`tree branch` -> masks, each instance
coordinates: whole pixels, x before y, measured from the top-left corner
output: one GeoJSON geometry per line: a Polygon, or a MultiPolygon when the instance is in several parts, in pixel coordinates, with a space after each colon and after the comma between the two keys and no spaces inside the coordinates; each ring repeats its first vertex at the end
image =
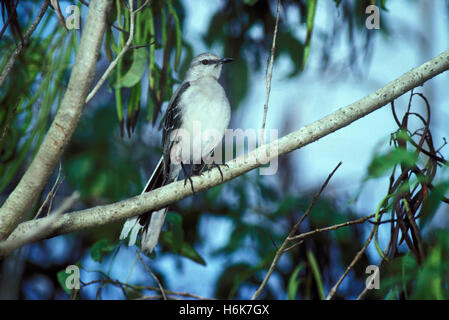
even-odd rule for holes
{"type": "Polygon", "coordinates": [[[48,215],[46,221],[39,226],[39,228],[34,228],[32,231],[25,234],[22,237],[4,241],[0,242],[0,257],[5,256],[12,252],[13,250],[22,246],[28,243],[36,241],[44,238],[48,236],[49,231],[53,229],[53,225],[58,219],[61,215],[71,208],[74,204],[80,197],[80,193],[76,190],[70,197],[66,198],[58,208],[50,215],[48,215]]]}
{"type": "Polygon", "coordinates": [[[0,209],[0,240],[6,238],[24,217],[38,194],[42,191],[55,168],[63,152],[78,124],[93,77],[101,45],[106,24],[106,15],[111,2],[107,0],[91,1],[85,29],[82,36],[79,50],[73,70],[63,99],[54,120],[51,125],[47,134],[35,157],[19,183],[0,209]]]}
{"type": "Polygon", "coordinates": [[[133,0],[129,0],[130,21],[130,25],[129,36],[125,45],[117,56],[110,64],[100,79],[95,86],[87,96],[86,99],[86,105],[94,97],[108,77],[117,65],[122,58],[130,48],[134,40],[135,20],[136,13],[142,9],[147,5],[149,1],[148,1],[138,9],[134,11],[133,6],[133,0]]]}
{"type": "Polygon", "coordinates": [[[3,69],[0,75],[0,87],[2,87],[5,81],[13,67],[16,60],[19,55],[22,51],[24,47],[28,44],[29,39],[39,24],[47,9],[50,3],[49,0],[45,0],[42,5],[34,21],[26,32],[21,43],[17,47],[12,54],[7,63],[3,69]]]}
{"type": "Polygon", "coordinates": [[[260,138],[261,144],[264,144],[265,139],[265,135],[264,133],[265,129],[268,110],[268,107],[271,89],[272,74],[273,70],[274,62],[274,57],[276,46],[276,41],[278,30],[280,11],[281,0],[278,0],[277,4],[276,17],[275,27],[273,35],[272,45],[269,59],[267,60],[267,64],[265,74],[266,93],[266,97],[264,106],[264,110],[260,138]]]}
{"type": "MultiPolygon", "coordinates": [[[[331,114],[283,137],[268,144],[263,145],[243,156],[228,162],[228,168],[222,166],[221,171],[223,175],[215,168],[199,176],[191,177],[197,193],[228,181],[262,165],[263,164],[255,159],[265,159],[269,150],[278,150],[278,154],[270,153],[272,159],[278,155],[283,155],[309,144],[335,131],[344,127],[387,104],[408,91],[422,84],[426,81],[449,69],[449,49],[433,59],[410,71],[378,90],[356,102],[338,110],[331,114]]],[[[60,216],[50,236],[55,236],[93,227],[100,226],[126,219],[150,211],[161,208],[178,201],[192,194],[190,186],[185,187],[183,181],[178,181],[168,185],[132,198],[111,204],[74,212],[60,216]]],[[[8,238],[14,239],[22,237],[44,223],[49,218],[43,218],[38,220],[21,223],[8,238]]],[[[9,211],[16,212],[12,206],[9,211]]]]}
{"type": "Polygon", "coordinates": [[[345,278],[349,272],[359,260],[372,240],[376,232],[379,225],[377,223],[373,228],[369,236],[361,250],[359,250],[353,259],[350,264],[334,286],[333,286],[329,292],[328,297],[327,295],[326,300],[331,300],[334,296],[336,293],[339,286],[345,278]]]}
{"type": "Polygon", "coordinates": [[[375,217],[376,213],[371,215],[354,220],[344,222],[344,223],[332,225],[327,227],[320,228],[299,234],[300,235],[293,236],[288,238],[289,241],[298,241],[289,247],[284,249],[284,252],[288,251],[295,247],[299,244],[302,243],[303,239],[319,233],[336,230],[344,227],[356,224],[360,224],[364,223],[370,219],[375,217]]]}
{"type": "Polygon", "coordinates": [[[274,271],[278,261],[284,253],[287,246],[290,242],[290,238],[294,236],[299,227],[311,211],[321,194],[328,184],[330,180],[338,168],[341,166],[342,162],[339,162],[335,169],[331,172],[323,184],[320,189],[315,195],[312,200],[312,201],[307,209],[300,219],[292,228],[288,235],[284,240],[280,248],[277,249],[276,253],[268,271],[265,277],[260,285],[250,300],[256,300],[261,294],[269,279],[274,271]]]}
{"type": "Polygon", "coordinates": [[[140,261],[146,270],[153,278],[156,282],[160,290],[163,300],[167,300],[167,297],[165,293],[165,290],[162,285],[160,281],[148,265],[145,263],[138,250],[136,248],[136,253],[140,261]]]}

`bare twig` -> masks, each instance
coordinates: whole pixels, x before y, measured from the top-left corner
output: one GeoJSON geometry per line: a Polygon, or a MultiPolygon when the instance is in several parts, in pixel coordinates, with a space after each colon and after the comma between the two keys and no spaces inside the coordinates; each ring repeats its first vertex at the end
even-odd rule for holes
{"type": "Polygon", "coordinates": [[[91,100],[99,90],[106,80],[111,73],[118,64],[120,60],[132,46],[133,41],[134,39],[136,14],[144,8],[149,4],[150,0],[146,0],[144,4],[134,11],[133,6],[133,0],[129,0],[130,21],[130,25],[129,36],[125,45],[117,56],[110,64],[100,79],[95,86],[88,95],[86,99],[86,104],[91,101],[91,100]]]}
{"type": "Polygon", "coordinates": [[[269,100],[271,89],[272,74],[273,70],[274,61],[274,57],[276,45],[276,41],[278,30],[280,11],[281,0],[278,0],[277,2],[276,19],[270,56],[269,60],[267,60],[267,65],[265,74],[266,92],[266,97],[264,107],[264,111],[261,131],[260,138],[261,144],[265,144],[265,133],[264,135],[265,129],[267,116],[269,100]]]}
{"type": "Polygon", "coordinates": [[[61,11],[59,4],[59,0],[50,0],[52,6],[55,11],[60,22],[64,27],[65,28],[68,30],[68,28],[67,28],[64,16],[61,11]]]}
{"type": "MultiPolygon", "coordinates": [[[[213,300],[213,299],[201,296],[186,292],[177,292],[169,290],[165,290],[168,296],[176,296],[192,298],[200,300],[213,300]]],[[[141,297],[140,296],[139,300],[146,300],[151,299],[151,296],[145,296],[145,295],[141,297]]],[[[151,289],[154,290],[155,288],[151,289]]],[[[149,287],[148,289],[150,289],[149,287]]]]}
{"type": "Polygon", "coordinates": [[[334,296],[336,293],[339,286],[344,279],[357,262],[361,257],[372,240],[374,235],[377,230],[378,226],[376,223],[373,228],[369,236],[361,250],[359,250],[350,264],[342,275],[337,282],[331,289],[327,297],[326,296],[326,300],[331,300],[334,296]]]}
{"type": "MultiPolygon", "coordinates": [[[[368,220],[375,217],[375,214],[374,214],[354,220],[345,222],[343,223],[317,229],[294,236],[289,238],[290,241],[297,240],[302,241],[303,239],[308,237],[322,232],[336,230],[340,228],[356,224],[360,224],[364,223],[368,220]]],[[[289,247],[284,250],[284,252],[290,250],[298,245],[301,242],[298,242],[289,247]]]]}
{"type": "Polygon", "coordinates": [[[156,44],[156,41],[152,41],[152,42],[145,44],[139,45],[135,45],[129,48],[132,50],[141,48],[148,47],[154,44],[156,44]]]}
{"type": "MultiPolygon", "coordinates": [[[[52,203],[60,184],[61,186],[62,181],[59,183],[62,171],[62,166],[60,162],[59,167],[58,174],[56,178],[52,188],[48,193],[46,198],[40,207],[34,218],[35,219],[39,217],[44,207],[50,199],[52,199],[52,203]]],[[[51,210],[51,206],[50,204],[48,211],[48,214],[51,210]]]]}
{"type": "MultiPolygon", "coordinates": [[[[383,263],[387,260],[386,258],[387,254],[391,247],[391,239],[383,255],[381,260],[377,266],[378,270],[381,268],[383,263]]],[[[365,286],[364,290],[361,292],[357,298],[357,300],[361,300],[365,295],[368,291],[369,290],[373,290],[368,288],[370,287],[366,286],[365,286]]]]}
{"type": "MultiPolygon", "coordinates": [[[[96,284],[102,284],[103,286],[106,284],[111,284],[119,286],[124,288],[129,291],[131,291],[137,294],[141,294],[141,290],[148,290],[152,291],[161,292],[161,290],[159,287],[149,286],[134,285],[109,278],[104,279],[100,279],[91,281],[86,283],[82,283],[81,289],[89,285],[96,284]]],[[[183,297],[192,298],[200,300],[213,300],[213,299],[201,296],[186,292],[178,292],[170,290],[164,289],[167,298],[171,296],[176,296],[183,297]]],[[[155,299],[156,297],[155,295],[151,296],[146,295],[142,295],[142,296],[136,299],[141,300],[155,299]]],[[[162,297],[162,294],[159,296],[162,297]]]]}
{"type": "Polygon", "coordinates": [[[20,43],[12,54],[0,75],[0,87],[2,87],[8,75],[12,69],[17,58],[19,54],[20,54],[24,47],[28,42],[30,37],[37,27],[45,13],[50,3],[49,0],[45,0],[42,5],[34,21],[26,32],[21,43],[20,43]]]}
{"type": "Polygon", "coordinates": [[[145,3],[144,3],[138,8],[133,12],[136,13],[142,10],[143,9],[149,4],[150,0],[146,0],[145,3]]]}
{"type": "Polygon", "coordinates": [[[5,137],[8,131],[12,121],[14,117],[17,110],[17,104],[13,109],[7,121],[5,126],[1,137],[0,138],[0,145],[2,144],[3,140],[5,137]]]}
{"type": "Polygon", "coordinates": [[[138,257],[142,264],[145,268],[148,273],[153,277],[157,284],[159,288],[164,300],[168,300],[167,299],[164,288],[163,287],[161,283],[157,277],[153,272],[149,266],[144,262],[138,250],[136,248],[136,252],[138,257]]]}
{"type": "Polygon", "coordinates": [[[264,279],[259,287],[256,291],[251,299],[254,300],[258,298],[262,292],[275,268],[278,261],[282,255],[285,251],[285,249],[290,241],[290,238],[294,235],[298,228],[304,220],[308,215],[323,191],[338,168],[341,166],[342,162],[340,162],[336,167],[329,175],[321,187],[317,194],[315,194],[311,203],[304,214],[300,219],[293,227],[279,249],[277,249],[275,256],[267,273],[264,279]]]}

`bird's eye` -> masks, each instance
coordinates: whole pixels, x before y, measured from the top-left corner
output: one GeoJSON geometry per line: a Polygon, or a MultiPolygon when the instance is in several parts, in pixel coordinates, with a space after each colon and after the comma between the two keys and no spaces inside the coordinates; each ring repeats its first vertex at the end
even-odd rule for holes
{"type": "Polygon", "coordinates": [[[200,62],[204,65],[208,65],[209,61],[206,59],[205,59],[200,62]]]}

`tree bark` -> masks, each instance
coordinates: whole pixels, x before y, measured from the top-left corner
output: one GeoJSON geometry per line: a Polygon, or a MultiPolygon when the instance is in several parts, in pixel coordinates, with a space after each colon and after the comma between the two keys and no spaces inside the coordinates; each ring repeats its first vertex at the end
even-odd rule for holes
{"type": "Polygon", "coordinates": [[[44,188],[49,178],[53,172],[64,150],[77,126],[82,113],[86,98],[92,82],[97,61],[101,46],[106,24],[106,15],[111,4],[111,0],[97,0],[90,3],[86,25],[81,40],[79,49],[66,91],[57,113],[41,146],[21,180],[0,209],[0,239],[6,239],[23,218],[32,205],[38,195],[44,188]]]}

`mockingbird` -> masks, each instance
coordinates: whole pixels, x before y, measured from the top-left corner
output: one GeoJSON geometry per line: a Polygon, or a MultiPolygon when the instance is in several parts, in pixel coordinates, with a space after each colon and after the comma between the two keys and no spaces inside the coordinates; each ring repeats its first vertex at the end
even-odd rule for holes
{"type": "MultiPolygon", "coordinates": [[[[162,139],[163,154],[142,193],[147,192],[177,180],[181,169],[183,169],[186,180],[189,178],[183,164],[200,164],[209,161],[214,148],[220,143],[229,124],[231,113],[230,105],[223,88],[218,82],[223,64],[234,61],[230,58],[221,58],[211,53],[202,53],[194,58],[190,64],[184,80],[170,100],[165,115],[162,139]]],[[[163,208],[156,211],[146,213],[129,219],[125,222],[120,237],[121,241],[129,236],[129,246],[134,245],[141,229],[141,250],[147,253],[151,253],[157,244],[168,208],[163,208]]]]}

